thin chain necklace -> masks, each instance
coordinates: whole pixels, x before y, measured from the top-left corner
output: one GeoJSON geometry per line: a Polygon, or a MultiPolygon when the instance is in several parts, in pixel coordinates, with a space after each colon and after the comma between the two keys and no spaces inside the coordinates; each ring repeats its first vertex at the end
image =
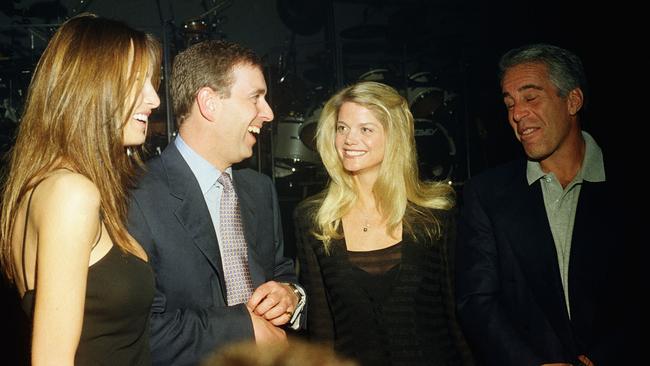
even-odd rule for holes
{"type": "Polygon", "coordinates": [[[364,218],[364,223],[361,227],[364,233],[369,231],[367,230],[369,230],[371,226],[370,224],[369,215],[363,210],[359,206],[359,211],[360,211],[364,218]]]}

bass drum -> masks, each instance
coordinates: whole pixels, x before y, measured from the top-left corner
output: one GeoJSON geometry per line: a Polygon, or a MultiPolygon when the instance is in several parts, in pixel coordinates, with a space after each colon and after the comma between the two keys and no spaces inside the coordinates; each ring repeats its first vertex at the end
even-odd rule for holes
{"type": "Polygon", "coordinates": [[[296,164],[316,164],[319,160],[318,154],[308,145],[303,142],[302,136],[308,136],[312,128],[307,126],[311,123],[305,121],[301,115],[291,114],[278,123],[277,128],[277,135],[274,144],[274,154],[276,159],[284,160],[285,163],[296,164]]]}
{"type": "Polygon", "coordinates": [[[447,181],[452,179],[456,162],[456,144],[446,128],[441,123],[433,121],[429,119],[416,119],[414,125],[414,130],[418,159],[418,164],[420,177],[425,180],[447,181]]]}
{"type": "Polygon", "coordinates": [[[410,109],[415,119],[432,119],[437,110],[447,102],[452,96],[441,88],[435,86],[435,79],[430,72],[419,72],[409,76],[409,85],[407,93],[410,109]]]}

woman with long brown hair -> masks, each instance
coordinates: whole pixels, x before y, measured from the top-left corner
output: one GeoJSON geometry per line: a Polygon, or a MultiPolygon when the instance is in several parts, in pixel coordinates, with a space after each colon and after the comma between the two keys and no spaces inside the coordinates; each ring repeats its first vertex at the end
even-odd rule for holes
{"type": "Polygon", "coordinates": [[[148,117],[160,102],[156,92],[160,60],[160,46],[152,37],[117,21],[101,18],[91,14],[84,14],[67,20],[53,36],[36,66],[2,191],[0,226],[1,261],[5,276],[17,287],[24,309],[33,319],[31,350],[32,364],[78,365],[99,364],[142,365],[150,364],[148,318],[154,290],[154,279],[144,251],[125,229],[128,189],[134,177],[135,165],[139,163],[137,147],[145,141],[148,117]]]}

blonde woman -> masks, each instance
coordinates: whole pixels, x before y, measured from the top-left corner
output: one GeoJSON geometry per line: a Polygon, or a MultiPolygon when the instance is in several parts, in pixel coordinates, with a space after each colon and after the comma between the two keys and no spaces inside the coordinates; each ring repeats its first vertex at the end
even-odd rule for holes
{"type": "Polygon", "coordinates": [[[120,22],[85,14],[66,21],[52,37],[35,70],[3,189],[1,212],[1,257],[4,273],[15,285],[22,299],[23,308],[33,320],[31,356],[32,365],[145,365],[150,364],[148,318],[154,291],[154,279],[143,248],[126,232],[127,189],[133,177],[133,159],[137,156],[136,147],[145,141],[148,117],[160,102],[155,90],[160,61],[160,46],[151,37],[120,22]]]}
{"type": "Polygon", "coordinates": [[[305,286],[310,302],[308,309],[308,332],[312,340],[332,342],[337,351],[358,361],[363,365],[460,365],[464,347],[453,311],[448,253],[454,237],[453,214],[454,192],[448,184],[433,182],[423,182],[418,179],[413,119],[405,99],[393,88],[377,82],[359,82],[336,93],[325,105],[319,121],[316,136],[318,149],[331,180],[322,193],[301,203],[294,213],[297,230],[301,283],[305,286]]]}

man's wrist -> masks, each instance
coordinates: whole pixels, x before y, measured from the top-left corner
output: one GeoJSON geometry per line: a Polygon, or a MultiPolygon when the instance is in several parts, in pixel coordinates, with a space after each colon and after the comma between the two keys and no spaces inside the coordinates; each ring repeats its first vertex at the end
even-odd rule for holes
{"type": "Polygon", "coordinates": [[[288,324],[291,324],[291,328],[297,330],[299,327],[299,319],[301,318],[301,314],[307,302],[305,290],[300,286],[296,284],[287,282],[286,284],[290,287],[298,299],[298,301],[291,317],[288,324]]]}
{"type": "Polygon", "coordinates": [[[286,284],[289,286],[296,297],[297,298],[296,307],[300,304],[304,296],[301,290],[297,285],[293,283],[287,282],[286,284]]]}

